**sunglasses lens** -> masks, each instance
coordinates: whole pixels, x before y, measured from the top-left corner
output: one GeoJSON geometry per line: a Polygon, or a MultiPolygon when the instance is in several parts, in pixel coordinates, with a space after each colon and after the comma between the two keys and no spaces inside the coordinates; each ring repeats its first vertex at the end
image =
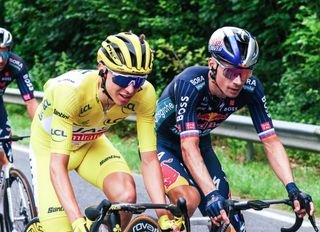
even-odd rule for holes
{"type": "Polygon", "coordinates": [[[0,56],[4,59],[8,59],[10,54],[9,52],[0,52],[0,56]]]}
{"type": "Polygon", "coordinates": [[[136,89],[141,87],[144,83],[145,82],[145,78],[136,77],[138,78],[129,77],[118,75],[114,75],[113,80],[113,82],[123,88],[125,88],[132,84],[136,89]]]}
{"type": "Polygon", "coordinates": [[[252,72],[252,70],[248,69],[243,69],[229,68],[225,68],[223,72],[224,76],[229,79],[232,80],[236,78],[238,76],[240,76],[240,78],[247,78],[251,76],[252,72]]]}

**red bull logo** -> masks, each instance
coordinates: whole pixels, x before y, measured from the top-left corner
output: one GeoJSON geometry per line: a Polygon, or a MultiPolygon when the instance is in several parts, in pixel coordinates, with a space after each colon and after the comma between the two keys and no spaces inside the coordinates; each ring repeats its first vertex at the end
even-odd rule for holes
{"type": "Polygon", "coordinates": [[[215,113],[209,113],[205,114],[198,114],[197,118],[201,120],[204,120],[210,122],[219,120],[223,120],[227,117],[226,116],[221,114],[215,113]]]}
{"type": "Polygon", "coordinates": [[[165,163],[165,162],[170,163],[173,161],[168,160],[161,162],[161,167],[163,175],[164,183],[165,187],[167,188],[174,183],[175,183],[180,175],[179,172],[178,172],[166,164],[165,163]]]}

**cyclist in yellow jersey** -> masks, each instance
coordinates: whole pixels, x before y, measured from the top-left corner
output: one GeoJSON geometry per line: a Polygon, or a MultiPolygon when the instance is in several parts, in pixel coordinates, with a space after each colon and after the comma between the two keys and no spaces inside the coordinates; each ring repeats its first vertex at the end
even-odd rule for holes
{"type": "MultiPolygon", "coordinates": [[[[143,35],[139,37],[131,33],[124,32],[108,36],[98,51],[97,59],[98,63],[98,70],[73,70],[49,81],[45,84],[43,100],[39,106],[32,124],[31,133],[30,148],[33,180],[35,188],[35,196],[38,208],[40,221],[45,231],[88,231],[89,223],[83,216],[77,203],[68,174],[69,170],[76,170],[81,177],[98,188],[102,189],[108,199],[112,201],[129,202],[136,202],[136,193],[134,181],[127,164],[120,153],[107,138],[104,134],[110,126],[124,119],[131,114],[135,114],[137,119],[137,131],[142,167],[142,172],[146,188],[152,202],[157,203],[165,203],[165,197],[161,171],[157,157],[154,119],[156,96],[154,88],[146,79],[152,69],[153,53],[143,35]]],[[[171,228],[175,231],[179,231],[174,221],[169,219],[167,210],[156,210],[161,228],[171,228]]],[[[121,217],[124,229],[132,216],[124,213],[121,217]]]]}

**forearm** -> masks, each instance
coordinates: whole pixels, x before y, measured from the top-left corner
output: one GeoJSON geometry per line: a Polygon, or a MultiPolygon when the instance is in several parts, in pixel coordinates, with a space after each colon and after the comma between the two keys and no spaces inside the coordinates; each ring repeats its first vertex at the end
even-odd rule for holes
{"type": "Polygon", "coordinates": [[[293,177],[291,169],[289,160],[286,152],[282,144],[276,135],[274,138],[269,138],[264,141],[261,142],[263,142],[265,151],[271,167],[277,176],[283,184],[283,185],[287,185],[288,183],[293,182],[293,177]]]}
{"type": "MultiPolygon", "coordinates": [[[[57,165],[54,160],[53,162],[51,159],[50,172],[50,176],[52,184],[55,190],[57,196],[69,219],[71,223],[78,218],[82,216],[81,212],[76,200],[75,195],[73,191],[72,185],[69,177],[67,168],[60,165],[57,165]]],[[[52,154],[55,155],[60,155],[58,154],[52,154]]]]}
{"type": "MultiPolygon", "coordinates": [[[[165,193],[163,180],[162,173],[159,161],[156,152],[146,152],[148,153],[143,153],[141,154],[142,160],[141,168],[145,186],[149,196],[151,200],[151,202],[156,203],[166,203],[165,193]]],[[[166,210],[156,210],[157,216],[159,217],[164,214],[168,214],[166,210]]]]}
{"type": "Polygon", "coordinates": [[[38,104],[37,100],[35,98],[33,99],[32,99],[26,102],[26,106],[28,114],[31,119],[33,119],[34,116],[37,108],[38,104]]]}
{"type": "Polygon", "coordinates": [[[199,147],[196,145],[187,144],[189,145],[182,146],[182,153],[184,162],[188,169],[190,173],[196,182],[198,184],[204,195],[206,195],[215,190],[216,190],[216,186],[214,184],[202,157],[200,151],[199,147]]]}

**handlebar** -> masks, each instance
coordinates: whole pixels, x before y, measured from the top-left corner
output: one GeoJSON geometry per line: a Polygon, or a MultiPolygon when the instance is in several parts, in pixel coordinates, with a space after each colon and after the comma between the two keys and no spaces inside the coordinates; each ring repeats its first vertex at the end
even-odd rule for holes
{"type": "MultiPolygon", "coordinates": [[[[293,206],[293,202],[288,199],[281,199],[279,200],[259,200],[243,201],[239,202],[234,200],[227,200],[225,201],[225,205],[229,212],[229,216],[231,211],[238,211],[252,209],[257,210],[261,210],[265,208],[269,208],[271,206],[269,205],[278,204],[284,204],[292,207],[293,206]]],[[[291,227],[287,228],[281,228],[281,232],[294,232],[298,230],[301,226],[303,222],[303,218],[298,217],[297,213],[296,215],[295,213],[295,222],[291,227]]],[[[310,214],[310,208],[306,207],[307,213],[309,217],[308,218],[316,232],[319,232],[314,219],[310,214]]],[[[226,231],[227,227],[227,226],[220,231],[226,231]]]]}
{"type": "Polygon", "coordinates": [[[85,214],[90,220],[94,222],[91,227],[91,231],[96,231],[102,223],[106,224],[104,219],[107,213],[117,212],[121,211],[133,214],[140,214],[144,212],[148,209],[164,209],[168,210],[175,216],[179,217],[183,216],[185,220],[186,230],[187,232],[190,231],[190,222],[187,211],[186,200],[183,198],[179,198],[177,204],[178,205],[170,204],[165,204],[143,203],[127,203],[111,202],[106,199],[102,200],[102,202],[96,207],[89,207],[85,210],[85,214]]]}
{"type": "Polygon", "coordinates": [[[29,136],[31,135],[20,136],[12,135],[14,136],[0,138],[0,142],[4,142],[5,143],[13,141],[17,141],[27,138],[31,137],[29,136]]]}

